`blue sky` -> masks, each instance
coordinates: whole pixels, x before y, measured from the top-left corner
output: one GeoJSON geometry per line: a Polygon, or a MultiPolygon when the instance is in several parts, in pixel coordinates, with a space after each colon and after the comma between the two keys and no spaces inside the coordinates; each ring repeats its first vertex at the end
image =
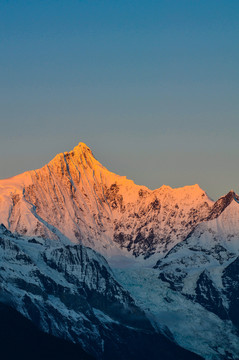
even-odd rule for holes
{"type": "Polygon", "coordinates": [[[70,150],[80,141],[87,143],[101,162],[111,170],[153,188],[166,184],[174,187],[197,183],[215,199],[233,188],[239,192],[238,145],[239,124],[238,117],[239,103],[238,99],[239,89],[239,1],[169,0],[141,0],[79,1],[75,0],[47,1],[0,1],[0,179],[31,169],[41,167],[57,153],[70,150]]]}

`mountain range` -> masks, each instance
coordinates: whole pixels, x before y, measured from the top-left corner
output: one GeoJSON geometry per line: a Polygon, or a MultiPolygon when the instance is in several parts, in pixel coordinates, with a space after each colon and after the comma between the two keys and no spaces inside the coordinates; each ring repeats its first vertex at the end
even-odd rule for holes
{"type": "Polygon", "coordinates": [[[80,351],[96,359],[235,359],[239,357],[239,197],[232,191],[214,202],[197,184],[175,189],[164,185],[155,190],[140,186],[125,177],[114,174],[99,163],[85,144],[79,143],[72,151],[59,154],[41,169],[29,171],[8,179],[0,180],[0,291],[0,302],[29,320],[43,332],[80,347],[80,351]]]}

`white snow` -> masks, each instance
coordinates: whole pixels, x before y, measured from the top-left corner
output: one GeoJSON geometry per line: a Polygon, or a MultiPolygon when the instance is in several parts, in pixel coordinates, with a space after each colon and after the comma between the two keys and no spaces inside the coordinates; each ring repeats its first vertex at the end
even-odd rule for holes
{"type": "Polygon", "coordinates": [[[155,326],[162,330],[164,326],[169,328],[178,344],[187,349],[197,353],[208,360],[219,360],[221,355],[225,356],[225,350],[234,354],[234,359],[239,358],[239,339],[235,334],[235,330],[230,321],[224,321],[214,314],[208,311],[203,307],[188,300],[179,292],[173,291],[165,283],[158,279],[158,273],[157,269],[144,268],[142,269],[113,269],[118,280],[131,294],[136,301],[137,305],[144,309],[148,317],[155,326]]]}

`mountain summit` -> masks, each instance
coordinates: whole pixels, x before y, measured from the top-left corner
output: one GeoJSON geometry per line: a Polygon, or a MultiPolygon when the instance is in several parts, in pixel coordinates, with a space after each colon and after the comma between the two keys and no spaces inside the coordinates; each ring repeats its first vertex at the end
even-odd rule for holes
{"type": "Polygon", "coordinates": [[[197,224],[210,216],[214,203],[198,185],[188,186],[175,189],[164,185],[159,189],[151,190],[144,186],[140,186],[123,176],[116,175],[108,170],[96,160],[90,148],[85,144],[81,142],[71,151],[58,154],[46,165],[40,169],[27,172],[9,179],[0,181],[0,220],[10,231],[27,236],[38,236],[68,243],[80,243],[93,248],[109,258],[121,256],[139,260],[149,258],[156,254],[161,255],[166,253],[177,243],[183,240],[194,229],[197,224]]]}

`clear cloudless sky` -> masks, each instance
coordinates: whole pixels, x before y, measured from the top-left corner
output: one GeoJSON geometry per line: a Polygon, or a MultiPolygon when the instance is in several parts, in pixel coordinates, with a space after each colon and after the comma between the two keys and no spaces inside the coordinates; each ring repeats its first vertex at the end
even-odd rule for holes
{"type": "Polygon", "coordinates": [[[97,159],[112,171],[132,179],[153,189],[165,184],[175,187],[198,183],[214,199],[233,189],[239,192],[239,0],[231,0],[43,0],[0,0],[0,178],[9,177],[25,171],[43,166],[57,153],[70,150],[80,141],[84,142],[91,148],[97,159]]]}

